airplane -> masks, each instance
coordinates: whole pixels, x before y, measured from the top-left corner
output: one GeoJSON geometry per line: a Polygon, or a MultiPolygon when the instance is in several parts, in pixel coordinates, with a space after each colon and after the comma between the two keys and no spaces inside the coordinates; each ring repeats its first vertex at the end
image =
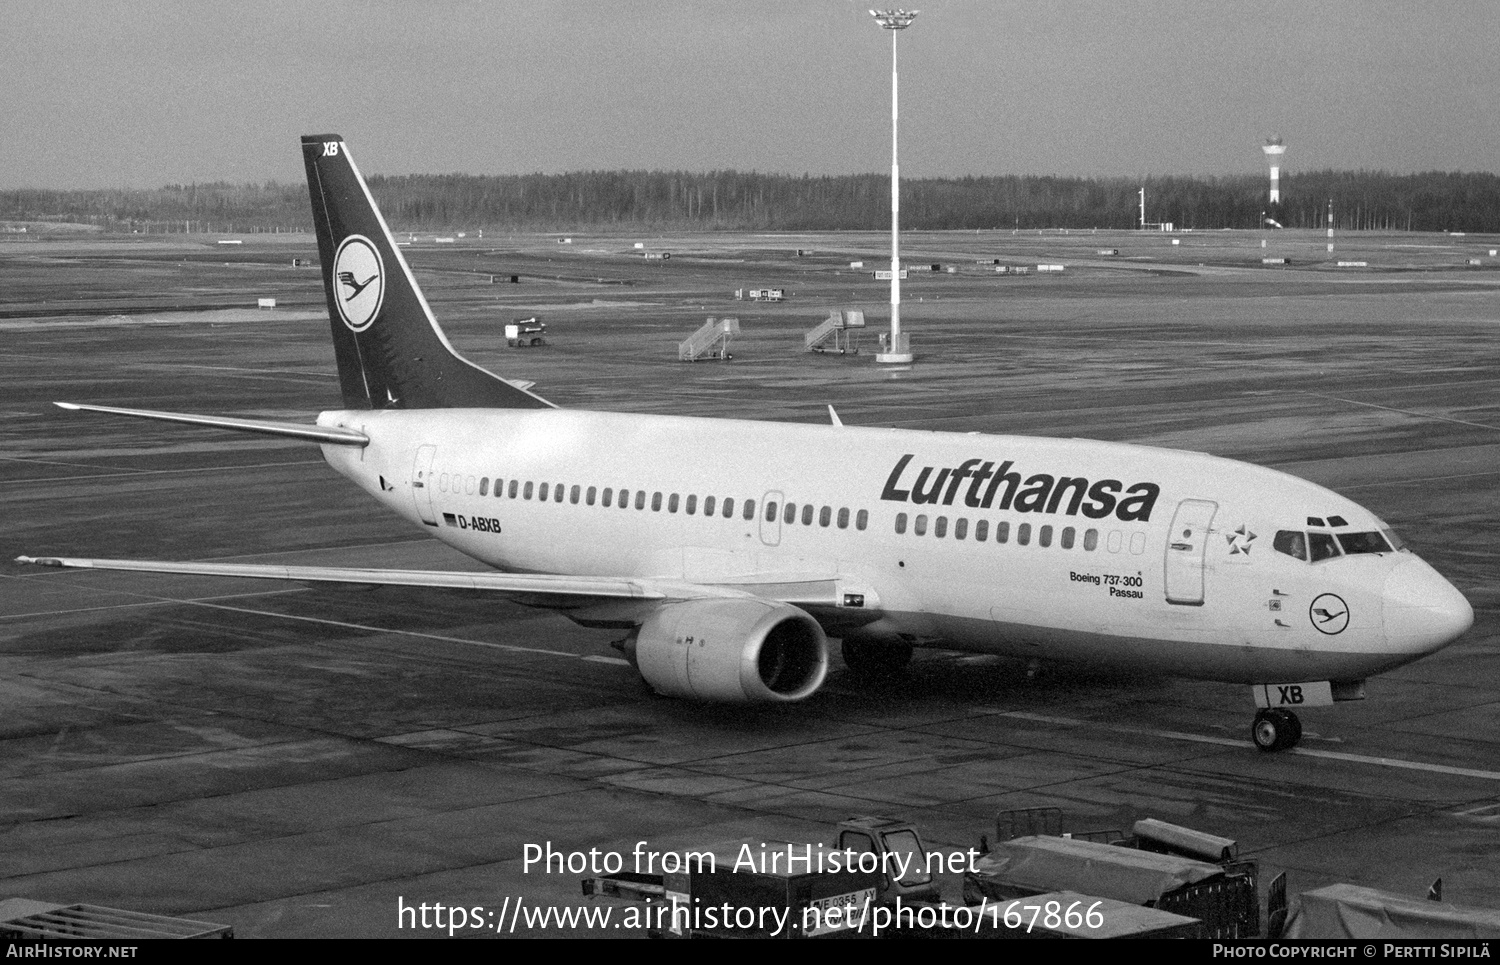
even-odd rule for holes
{"type": "Polygon", "coordinates": [[[739,704],[800,701],[813,696],[825,681],[834,637],[851,672],[867,677],[899,672],[919,647],[1095,664],[1249,685],[1257,709],[1249,735],[1262,752],[1292,748],[1302,736],[1296,709],[1364,698],[1365,679],[1433,653],[1458,638],[1474,621],[1469,601],[1367,509],[1319,485],[1270,469],[1200,453],[1088,440],[932,432],[843,425],[831,408],[828,426],[561,409],[531,391],[532,384],[499,378],[460,356],[441,330],[340,135],[301,138],[343,405],[317,415],[316,425],[65,403],[66,408],[295,438],[318,443],[328,464],[388,510],[493,569],[480,573],[22,556],[20,562],[52,566],[335,583],[468,589],[556,609],[581,625],[623,631],[619,646],[652,689],[663,695],[739,704]]]}

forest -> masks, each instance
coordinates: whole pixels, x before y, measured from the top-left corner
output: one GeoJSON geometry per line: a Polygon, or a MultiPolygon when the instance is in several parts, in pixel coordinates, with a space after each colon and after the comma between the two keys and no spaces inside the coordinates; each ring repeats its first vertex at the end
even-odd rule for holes
{"type": "MultiPolygon", "coordinates": [[[[1287,228],[1324,228],[1330,202],[1338,230],[1500,232],[1500,176],[1487,173],[1328,171],[1283,173],[1281,204],[1268,206],[1266,176],[1072,177],[1026,175],[902,180],[901,225],[914,229],[1128,229],[1139,225],[1141,188],[1146,192],[1147,219],[1186,229],[1257,228],[1266,216],[1287,228]]],[[[888,174],[800,176],[727,170],[710,172],[616,171],[486,176],[460,174],[369,177],[369,185],[394,230],[610,231],[669,230],[781,231],[882,229],[890,224],[888,174]]],[[[0,191],[0,221],[82,224],[116,232],[247,232],[309,230],[311,218],[304,184],[190,184],[151,189],[63,190],[24,189],[0,191]]]]}

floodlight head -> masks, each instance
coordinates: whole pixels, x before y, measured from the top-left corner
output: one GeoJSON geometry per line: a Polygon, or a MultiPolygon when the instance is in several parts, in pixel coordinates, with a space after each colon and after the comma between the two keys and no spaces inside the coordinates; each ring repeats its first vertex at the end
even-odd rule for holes
{"type": "Polygon", "coordinates": [[[1286,147],[1282,139],[1279,136],[1268,139],[1263,147],[1263,151],[1269,156],[1274,157],[1285,153],[1286,147]]]}
{"type": "Polygon", "coordinates": [[[871,9],[870,13],[881,27],[890,30],[900,30],[909,27],[920,11],[909,11],[901,9],[879,11],[871,9]]]}

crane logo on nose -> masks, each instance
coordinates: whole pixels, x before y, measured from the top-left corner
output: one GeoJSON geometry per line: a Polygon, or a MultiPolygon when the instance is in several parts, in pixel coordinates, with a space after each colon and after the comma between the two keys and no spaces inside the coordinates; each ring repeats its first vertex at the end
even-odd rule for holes
{"type": "Polygon", "coordinates": [[[1338,595],[1326,593],[1317,597],[1310,606],[1309,615],[1313,626],[1320,632],[1327,635],[1335,635],[1340,633],[1347,627],[1349,620],[1349,610],[1347,605],[1338,595]]]}

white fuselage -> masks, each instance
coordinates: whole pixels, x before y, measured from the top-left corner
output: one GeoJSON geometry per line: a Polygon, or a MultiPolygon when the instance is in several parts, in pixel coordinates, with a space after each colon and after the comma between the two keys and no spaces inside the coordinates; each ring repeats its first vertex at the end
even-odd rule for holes
{"type": "Polygon", "coordinates": [[[875,629],[916,643],[1007,655],[1092,661],[1244,683],[1313,680],[1354,681],[1420,657],[1452,640],[1473,619],[1466,600],[1409,551],[1360,552],[1314,562],[1272,549],[1278,533],[1379,533],[1386,526],[1368,511],[1327,489],[1279,472],[1198,453],[1099,442],[578,411],[474,409],[323,413],[318,422],[364,432],[368,447],[323,446],[328,462],[390,508],[462,552],[501,570],[586,576],[640,576],[732,585],[785,573],[789,579],[835,578],[866,590],[883,614],[875,629]]]}

